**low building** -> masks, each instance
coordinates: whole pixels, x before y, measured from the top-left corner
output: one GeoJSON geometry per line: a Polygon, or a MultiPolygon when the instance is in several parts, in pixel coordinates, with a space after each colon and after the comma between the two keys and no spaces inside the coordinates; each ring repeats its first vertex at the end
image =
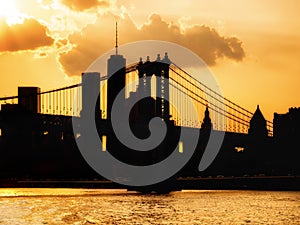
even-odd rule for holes
{"type": "Polygon", "coordinates": [[[28,111],[35,113],[40,113],[41,111],[41,103],[40,88],[38,87],[18,87],[18,102],[19,106],[28,111]]]}
{"type": "Polygon", "coordinates": [[[297,108],[295,107],[291,108],[290,107],[288,113],[282,114],[274,113],[273,126],[274,134],[274,138],[280,139],[284,139],[294,137],[300,137],[300,107],[297,108]]]}

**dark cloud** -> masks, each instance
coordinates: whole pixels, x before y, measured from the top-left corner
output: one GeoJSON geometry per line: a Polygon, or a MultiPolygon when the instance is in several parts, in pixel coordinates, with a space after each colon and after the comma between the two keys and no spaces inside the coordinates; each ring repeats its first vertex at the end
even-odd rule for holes
{"type": "Polygon", "coordinates": [[[38,55],[41,57],[46,57],[47,55],[48,54],[43,52],[38,55]]]}
{"type": "Polygon", "coordinates": [[[31,50],[36,49],[40,47],[53,45],[54,40],[48,36],[46,31],[46,27],[41,24],[37,21],[33,19],[25,19],[22,24],[16,24],[9,27],[5,21],[6,20],[0,20],[0,52],[10,52],[24,50],[31,50]]]}
{"type": "Polygon", "coordinates": [[[90,0],[61,0],[61,3],[65,5],[71,9],[77,11],[81,11],[89,9],[95,7],[99,6],[100,7],[107,7],[109,6],[109,2],[108,1],[90,0]]]}
{"type": "MultiPolygon", "coordinates": [[[[170,24],[165,21],[157,14],[152,14],[149,19],[149,22],[138,29],[128,16],[122,19],[119,19],[119,36],[120,44],[141,40],[159,40],[173,42],[188,48],[200,56],[207,64],[211,66],[216,64],[218,59],[225,57],[236,61],[240,61],[245,57],[245,53],[242,47],[242,43],[237,37],[226,37],[222,36],[214,29],[204,25],[200,26],[196,25],[186,29],[182,33],[179,26],[170,24]]],[[[98,57],[114,47],[114,26],[115,16],[112,15],[104,17],[100,18],[96,23],[88,26],[81,32],[73,35],[69,37],[69,41],[76,46],[70,51],[61,55],[60,57],[60,61],[65,71],[69,75],[79,75],[83,71],[98,57]]]]}
{"type": "Polygon", "coordinates": [[[59,39],[55,41],[55,46],[58,50],[59,49],[67,45],[68,44],[68,40],[66,39],[59,39]]]}
{"type": "Polygon", "coordinates": [[[34,58],[45,58],[49,55],[45,52],[38,52],[40,53],[35,53],[34,56],[34,58]]]}

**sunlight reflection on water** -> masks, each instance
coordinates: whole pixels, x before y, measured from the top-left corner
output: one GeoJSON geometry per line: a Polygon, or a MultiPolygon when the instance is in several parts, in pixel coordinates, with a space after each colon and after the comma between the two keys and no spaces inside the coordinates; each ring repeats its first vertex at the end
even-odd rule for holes
{"type": "Polygon", "coordinates": [[[222,191],[208,190],[175,192],[165,195],[142,195],[124,190],[82,189],[48,189],[0,189],[0,224],[300,224],[300,192],[245,191],[222,191]]]}

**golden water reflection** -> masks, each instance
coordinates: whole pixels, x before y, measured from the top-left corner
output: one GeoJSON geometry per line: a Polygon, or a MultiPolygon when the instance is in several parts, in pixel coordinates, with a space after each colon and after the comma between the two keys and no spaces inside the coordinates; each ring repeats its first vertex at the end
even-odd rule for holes
{"type": "Polygon", "coordinates": [[[48,189],[0,189],[0,224],[185,224],[189,225],[196,224],[291,224],[293,225],[300,224],[300,192],[253,191],[221,191],[211,190],[189,191],[174,192],[166,195],[143,195],[133,192],[128,192],[124,190],[84,189],[48,189]]]}

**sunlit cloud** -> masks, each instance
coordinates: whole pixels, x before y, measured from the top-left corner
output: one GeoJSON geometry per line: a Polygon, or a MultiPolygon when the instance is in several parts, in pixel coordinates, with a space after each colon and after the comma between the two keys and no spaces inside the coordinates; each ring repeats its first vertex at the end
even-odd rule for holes
{"type": "Polygon", "coordinates": [[[59,49],[63,48],[64,47],[68,44],[68,40],[66,39],[58,39],[60,40],[56,40],[55,45],[56,48],[59,49]]]}
{"type": "MultiPolygon", "coordinates": [[[[58,39],[65,38],[74,32],[79,32],[88,24],[95,22],[98,14],[110,9],[106,8],[108,7],[96,6],[91,8],[91,10],[82,10],[80,11],[74,10],[67,5],[63,4],[61,0],[25,0],[27,1],[19,0],[14,0],[16,8],[23,18],[32,18],[38,21],[47,27],[49,35],[54,39],[58,39]]],[[[85,1],[79,1],[82,2],[87,2],[85,1]]]]}
{"type": "Polygon", "coordinates": [[[0,1],[0,19],[4,19],[8,25],[14,25],[12,24],[22,23],[24,18],[24,15],[19,12],[21,11],[18,10],[16,2],[13,0],[9,0],[11,1],[0,1]]]}
{"type": "MultiPolygon", "coordinates": [[[[130,17],[125,14],[123,18],[118,18],[119,26],[119,34],[120,44],[141,40],[160,40],[172,42],[179,44],[190,49],[200,56],[208,65],[215,65],[220,58],[226,58],[238,61],[242,60],[245,56],[245,52],[242,46],[242,41],[235,37],[228,37],[222,36],[213,28],[203,25],[191,25],[183,28],[179,25],[173,24],[163,20],[160,15],[154,14],[149,17],[149,21],[138,28],[130,17]]],[[[60,62],[68,75],[79,75],[98,57],[105,52],[111,49],[114,45],[114,27],[116,16],[106,14],[105,16],[99,17],[96,23],[89,25],[79,33],[75,33],[69,37],[69,41],[74,44],[74,48],[70,52],[60,54],[60,62]],[[106,32],[102,33],[104,29],[106,32]]]]}
{"type": "Polygon", "coordinates": [[[80,11],[90,9],[96,7],[107,7],[110,5],[108,1],[92,0],[60,0],[62,4],[66,5],[68,7],[73,10],[80,11]]]}
{"type": "Polygon", "coordinates": [[[47,28],[34,19],[24,19],[23,24],[16,24],[9,26],[3,18],[0,22],[0,52],[11,52],[23,50],[32,50],[37,49],[41,47],[47,46],[51,46],[54,41],[47,33],[47,28]]]}

